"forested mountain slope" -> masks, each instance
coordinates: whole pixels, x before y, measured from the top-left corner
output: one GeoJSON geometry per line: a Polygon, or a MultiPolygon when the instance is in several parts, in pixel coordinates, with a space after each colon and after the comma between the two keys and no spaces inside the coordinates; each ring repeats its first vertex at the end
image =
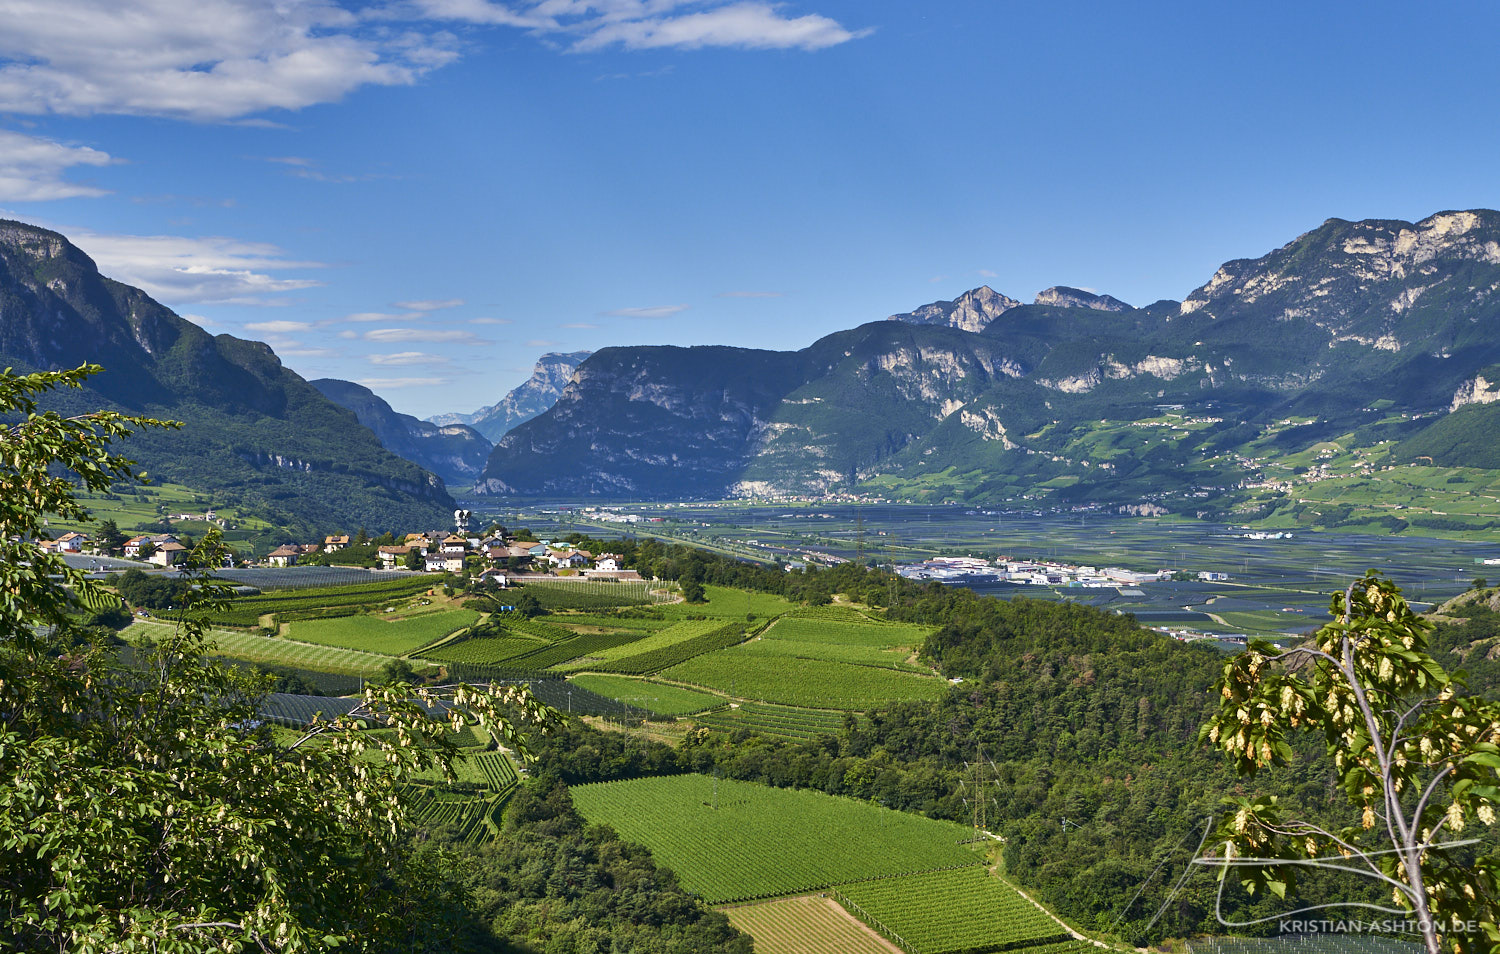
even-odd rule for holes
{"type": "Polygon", "coordinates": [[[226,335],[214,336],[171,312],[139,290],[101,276],[92,260],[60,234],[17,222],[0,221],[0,362],[21,369],[58,369],[94,362],[106,368],[81,391],[56,392],[49,406],[77,412],[111,408],[185,422],[182,430],[141,433],[120,445],[153,476],[211,493],[214,505],[240,504],[256,508],[273,521],[307,533],[363,525],[373,529],[444,526],[454,503],[438,477],[384,449],[374,434],[283,364],[267,345],[226,335]]]}

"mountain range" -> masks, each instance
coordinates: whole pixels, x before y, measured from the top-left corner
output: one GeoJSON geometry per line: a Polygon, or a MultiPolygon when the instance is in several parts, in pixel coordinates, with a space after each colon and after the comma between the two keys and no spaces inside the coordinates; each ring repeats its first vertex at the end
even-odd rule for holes
{"type": "Polygon", "coordinates": [[[496,441],[511,429],[541,414],[554,405],[576,369],[592,352],[581,351],[570,353],[546,353],[539,358],[529,379],[507,394],[501,401],[468,414],[452,413],[433,416],[427,421],[442,426],[457,424],[470,425],[490,442],[496,441]]]}
{"type": "Polygon", "coordinates": [[[1259,461],[1336,437],[1353,446],[1380,448],[1390,463],[1425,457],[1438,464],[1471,464],[1497,456],[1491,423],[1500,385],[1500,213],[1479,210],[1436,214],[1419,222],[1333,219],[1264,256],[1228,262],[1181,301],[1163,300],[1137,309],[1107,295],[1069,287],[1051,287],[1026,306],[987,287],[825,337],[798,351],[665,347],[605,348],[582,362],[552,408],[500,437],[476,489],[492,495],[703,496],[858,492],[912,499],[994,502],[1044,494],[1063,501],[1121,502],[1219,496],[1257,478],[1259,461]]]}
{"type": "Polygon", "coordinates": [[[67,414],[106,409],[184,422],[182,430],[143,430],[117,445],[156,478],[210,493],[212,506],[245,506],[298,536],[364,525],[372,530],[447,526],[454,503],[440,478],[383,447],[375,434],[282,363],[268,345],[223,334],[216,336],[183,319],[139,290],[102,276],[92,260],[60,234],[18,222],[0,220],[0,362],[21,371],[73,368],[89,362],[105,367],[80,391],[66,390],[50,395],[46,406],[67,414]]]}

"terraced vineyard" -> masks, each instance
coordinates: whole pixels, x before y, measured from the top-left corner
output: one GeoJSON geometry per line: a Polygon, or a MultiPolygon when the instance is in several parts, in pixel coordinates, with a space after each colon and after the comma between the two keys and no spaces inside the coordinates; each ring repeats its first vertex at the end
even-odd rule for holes
{"type": "MultiPolygon", "coordinates": [[[[212,624],[252,628],[259,625],[261,617],[267,614],[286,614],[289,618],[350,615],[361,609],[380,609],[392,604],[404,602],[434,586],[432,579],[419,576],[404,575],[375,582],[341,586],[325,583],[316,586],[235,599],[224,611],[209,616],[212,624]]],[[[321,579],[321,577],[304,575],[304,579],[321,579]]],[[[359,571],[366,580],[369,574],[359,571]]],[[[260,571],[273,574],[281,571],[260,571]]],[[[251,571],[223,571],[238,573],[251,571]]]]}
{"type": "Polygon", "coordinates": [[[589,580],[561,578],[554,580],[527,580],[522,587],[523,591],[533,596],[548,610],[563,609],[599,610],[627,606],[646,605],[654,601],[649,582],[589,580]]]}
{"type": "MultiPolygon", "coordinates": [[[[716,627],[691,637],[645,651],[636,652],[618,659],[589,667],[605,672],[640,675],[654,674],[701,655],[733,646],[745,639],[745,625],[737,622],[725,623],[715,619],[716,627]]],[[[659,638],[662,634],[628,645],[625,649],[634,650],[640,645],[659,638]]]]}
{"type": "Polygon", "coordinates": [[[493,817],[500,805],[493,797],[466,795],[433,786],[413,785],[403,790],[407,809],[413,820],[425,826],[442,826],[456,828],[460,840],[469,843],[483,842],[496,833],[496,823],[493,817]]]}
{"type": "Polygon", "coordinates": [[[744,647],[745,651],[766,656],[787,656],[926,673],[931,673],[931,668],[907,660],[922,645],[932,630],[928,628],[885,623],[851,622],[793,617],[784,617],[775,621],[758,639],[744,647]]]}
{"type": "Polygon", "coordinates": [[[592,653],[587,664],[590,668],[647,652],[668,648],[724,627],[724,622],[720,619],[682,621],[669,624],[665,627],[648,633],[639,631],[635,640],[612,648],[592,653]]]}
{"type": "Polygon", "coordinates": [[[519,783],[519,775],[508,757],[502,752],[486,752],[469,755],[467,767],[473,770],[480,777],[497,793],[507,793],[519,783]]]}
{"type": "Polygon", "coordinates": [[[744,651],[745,647],[734,647],[698,657],[661,673],[665,678],[700,686],[735,697],[796,706],[861,711],[895,701],[915,699],[938,699],[946,692],[947,684],[938,677],[875,667],[793,657],[777,658],[772,666],[766,656],[744,651]]]}
{"type": "Polygon", "coordinates": [[[316,716],[326,722],[347,714],[358,705],[357,700],[337,697],[310,696],[284,693],[270,693],[261,703],[259,717],[265,721],[294,728],[299,728],[309,725],[316,716]]]}
{"type": "Polygon", "coordinates": [[[981,867],[933,872],[840,885],[833,895],[856,916],[906,948],[921,954],[950,954],[986,950],[1002,950],[1029,944],[1070,941],[1065,929],[1003,882],[981,867]]]}
{"type": "Polygon", "coordinates": [[[289,638],[307,642],[399,656],[404,655],[473,623],[479,619],[479,614],[471,610],[455,609],[388,621],[376,616],[364,615],[334,619],[302,620],[290,624],[289,638]]]}
{"type": "Polygon", "coordinates": [[[844,713],[836,711],[747,702],[692,717],[696,725],[725,731],[746,730],[770,736],[792,739],[810,739],[822,735],[836,734],[843,725],[844,713]]]}
{"type": "MultiPolygon", "coordinates": [[[[294,641],[288,639],[214,630],[211,634],[215,654],[238,660],[299,668],[357,677],[375,674],[395,657],[294,641]]],[[[124,632],[131,638],[143,634],[159,638],[166,625],[137,620],[124,632]]]]}
{"type": "Polygon", "coordinates": [[[678,687],[621,676],[590,674],[571,677],[569,683],[663,716],[680,716],[703,711],[724,704],[720,697],[678,687]]]}
{"type": "Polygon", "coordinates": [[[732,907],[724,911],[735,928],[752,936],[757,954],[818,954],[835,951],[841,954],[893,954],[896,949],[853,921],[833,900],[823,897],[807,896],[732,907]]]}
{"type": "Polygon", "coordinates": [[[777,789],[751,783],[688,775],[576,786],[571,790],[577,810],[591,821],[609,824],[626,838],[647,845],[659,861],[677,872],[682,884],[713,904],[803,892],[852,881],[978,864],[978,856],[958,843],[969,836],[964,827],[813,791],[777,789]]]}
{"type": "Polygon", "coordinates": [[[344,590],[355,589],[362,585],[379,586],[391,586],[405,581],[419,591],[433,586],[433,579],[424,574],[400,570],[374,571],[353,567],[329,566],[297,566],[299,567],[226,569],[216,571],[215,577],[239,585],[248,585],[264,591],[331,589],[344,590]]]}
{"type": "Polygon", "coordinates": [[[424,658],[442,662],[500,664],[516,657],[539,651],[550,646],[550,643],[535,638],[514,636],[510,637],[488,637],[467,639],[424,653],[424,658]]]}
{"type": "Polygon", "coordinates": [[[748,591],[712,585],[705,585],[706,603],[698,604],[678,603],[662,605],[657,608],[665,615],[678,619],[699,616],[714,616],[744,619],[748,614],[760,619],[778,616],[793,609],[794,605],[784,598],[775,594],[748,591]]]}

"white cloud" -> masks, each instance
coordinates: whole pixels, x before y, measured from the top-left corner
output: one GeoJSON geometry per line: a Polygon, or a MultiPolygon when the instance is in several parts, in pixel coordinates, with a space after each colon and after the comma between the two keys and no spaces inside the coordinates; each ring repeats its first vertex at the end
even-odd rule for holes
{"type": "Polygon", "coordinates": [[[359,323],[382,322],[391,322],[420,317],[419,315],[409,313],[405,314],[399,314],[368,312],[349,314],[335,321],[359,323]]]}
{"type": "Polygon", "coordinates": [[[332,0],[272,4],[258,0],[47,0],[5,0],[0,13],[0,111],[27,114],[119,114],[165,116],[204,121],[238,120],[272,109],[294,110],[337,100],[361,86],[408,84],[430,69],[454,59],[453,38],[436,30],[413,38],[409,33],[375,28],[332,0]]]}
{"type": "Polygon", "coordinates": [[[409,342],[432,343],[458,343],[474,345],[481,345],[493,343],[478,337],[467,331],[418,328],[386,328],[367,331],[362,335],[365,340],[388,343],[409,342]]]}
{"type": "Polygon", "coordinates": [[[440,365],[449,363],[447,358],[422,352],[413,351],[390,354],[374,354],[365,356],[370,363],[382,366],[440,365]]]}
{"type": "Polygon", "coordinates": [[[629,49],[726,47],[750,49],[799,49],[812,52],[867,35],[870,30],[850,31],[828,17],[815,14],[787,18],[778,11],[782,4],[749,0],[715,4],[707,0],[539,0],[505,3],[488,0],[412,0],[401,7],[411,15],[476,24],[519,27],[542,36],[553,34],[576,36],[572,50],[587,51],[619,44],[629,49]],[[682,10],[687,7],[700,8],[689,13],[682,10]]]}
{"type": "Polygon", "coordinates": [[[977,274],[981,277],[986,278],[994,278],[998,277],[998,273],[988,269],[979,269],[977,274]]]}
{"type": "Polygon", "coordinates": [[[307,331],[311,329],[311,325],[305,322],[282,320],[249,323],[244,326],[246,330],[254,332],[280,334],[307,331]]]}
{"type": "Polygon", "coordinates": [[[625,308],[602,312],[601,315],[607,317],[620,317],[653,319],[670,317],[687,309],[691,306],[684,304],[679,305],[659,306],[639,308],[625,308]]]}
{"type": "Polygon", "coordinates": [[[310,347],[275,348],[279,357],[286,358],[330,358],[339,357],[341,353],[329,349],[310,347]]]}
{"type": "Polygon", "coordinates": [[[107,166],[118,161],[102,151],[82,146],[72,146],[7,130],[0,130],[0,200],[19,201],[42,201],[82,197],[95,197],[108,194],[107,190],[68,181],[62,177],[65,171],[76,166],[107,166]]]}
{"type": "Polygon", "coordinates": [[[465,304],[465,299],[456,299],[403,301],[393,302],[394,306],[410,311],[427,312],[457,307],[465,304]]]}
{"type": "Polygon", "coordinates": [[[203,328],[208,328],[223,327],[223,323],[204,316],[193,314],[182,313],[178,316],[203,328]]]}
{"type": "Polygon", "coordinates": [[[812,51],[840,44],[865,35],[868,31],[851,32],[832,19],[814,13],[794,18],[783,17],[772,4],[757,2],[739,2],[704,11],[674,16],[656,16],[607,22],[593,28],[572,47],[578,51],[595,50],[618,43],[629,49],[728,47],[751,49],[797,49],[812,51]]]}
{"type": "Polygon", "coordinates": [[[64,229],[65,234],[96,261],[102,272],[112,278],[140,288],[170,306],[191,303],[219,303],[265,305],[286,303],[269,297],[322,284],[315,280],[278,277],[270,272],[319,268],[321,263],[289,259],[281,248],[267,243],[250,242],[224,237],[145,236],[99,233],[83,229],[64,229]]]}
{"type": "Polygon", "coordinates": [[[513,320],[509,319],[487,317],[480,317],[467,320],[469,324],[484,325],[506,325],[513,324],[513,320]]]}
{"type": "Polygon", "coordinates": [[[523,343],[527,347],[553,347],[559,345],[559,342],[545,339],[532,339],[523,343]]]}
{"type": "Polygon", "coordinates": [[[716,297],[722,298],[741,298],[748,299],[777,298],[784,297],[784,293],[779,292],[759,291],[732,291],[720,293],[716,297]]]}
{"type": "Polygon", "coordinates": [[[596,329],[600,327],[599,325],[590,323],[569,323],[561,325],[562,328],[569,329],[596,329]]]}
{"type": "Polygon", "coordinates": [[[416,387],[433,387],[448,383],[441,377],[400,377],[398,378],[365,378],[357,379],[357,383],[376,391],[384,389],[398,389],[416,387]]]}
{"type": "MultiPolygon", "coordinates": [[[[5,0],[0,5],[0,113],[31,115],[132,115],[276,126],[262,114],[278,110],[293,111],[340,100],[361,87],[407,85],[456,59],[462,41],[444,26],[454,23],[523,29],[538,37],[571,38],[573,50],[584,51],[619,45],[629,49],[728,47],[734,48],[819,50],[863,36],[820,14],[786,16],[779,4],[753,0],[516,0],[390,0],[359,4],[346,0],[5,0]]],[[[328,174],[300,156],[275,157],[296,174],[325,181],[350,181],[367,177],[328,174]]]]}

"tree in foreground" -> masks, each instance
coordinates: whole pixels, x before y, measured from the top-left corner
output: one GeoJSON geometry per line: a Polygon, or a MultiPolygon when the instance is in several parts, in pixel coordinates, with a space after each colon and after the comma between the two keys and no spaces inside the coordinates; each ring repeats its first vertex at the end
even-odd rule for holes
{"type": "Polygon", "coordinates": [[[1388,890],[1394,906],[1358,904],[1380,922],[1399,921],[1420,933],[1427,951],[1488,952],[1500,945],[1500,857],[1484,852],[1484,840],[1473,838],[1470,824],[1493,825],[1500,800],[1500,703],[1462,694],[1462,674],[1449,675],[1426,653],[1431,624],[1413,613],[1395,585],[1372,572],[1332,599],[1332,621],[1317,632],[1313,645],[1284,651],[1260,641],[1224,666],[1219,711],[1203,728],[1202,738],[1223,749],[1246,774],[1293,759],[1288,733],[1299,728],[1320,733],[1345,792],[1360,817],[1359,823],[1342,829],[1288,816],[1276,796],[1230,799],[1231,812],[1221,828],[1222,852],[1202,860],[1220,867],[1221,880],[1235,867],[1248,891],[1284,897],[1299,867],[1332,869],[1373,879],[1388,890]]]}
{"type": "Polygon", "coordinates": [[[350,716],[315,722],[291,736],[276,736],[256,718],[265,683],[209,661],[202,610],[225,594],[202,571],[222,558],[217,533],[208,534],[191,555],[190,607],[179,609],[176,624],[136,666],[123,666],[111,650],[89,643],[77,620],[116,599],[35,543],[48,515],[79,524],[89,516],[74,498],[75,487],[101,491],[114,479],[135,478],[131,461],[109,451],[110,443],[137,428],[169,425],[105,411],[68,419],[38,411],[37,395],[56,387],[76,387],[97,367],[29,375],[0,374],[0,414],[15,422],[0,429],[0,949],[35,951],[373,950],[451,948],[454,939],[416,925],[446,923],[432,912],[459,907],[440,876],[415,864],[403,845],[402,780],[434,766],[451,776],[451,730],[475,721],[512,746],[519,746],[518,722],[546,723],[549,713],[523,691],[471,689],[416,690],[399,683],[370,686],[350,716]]]}

